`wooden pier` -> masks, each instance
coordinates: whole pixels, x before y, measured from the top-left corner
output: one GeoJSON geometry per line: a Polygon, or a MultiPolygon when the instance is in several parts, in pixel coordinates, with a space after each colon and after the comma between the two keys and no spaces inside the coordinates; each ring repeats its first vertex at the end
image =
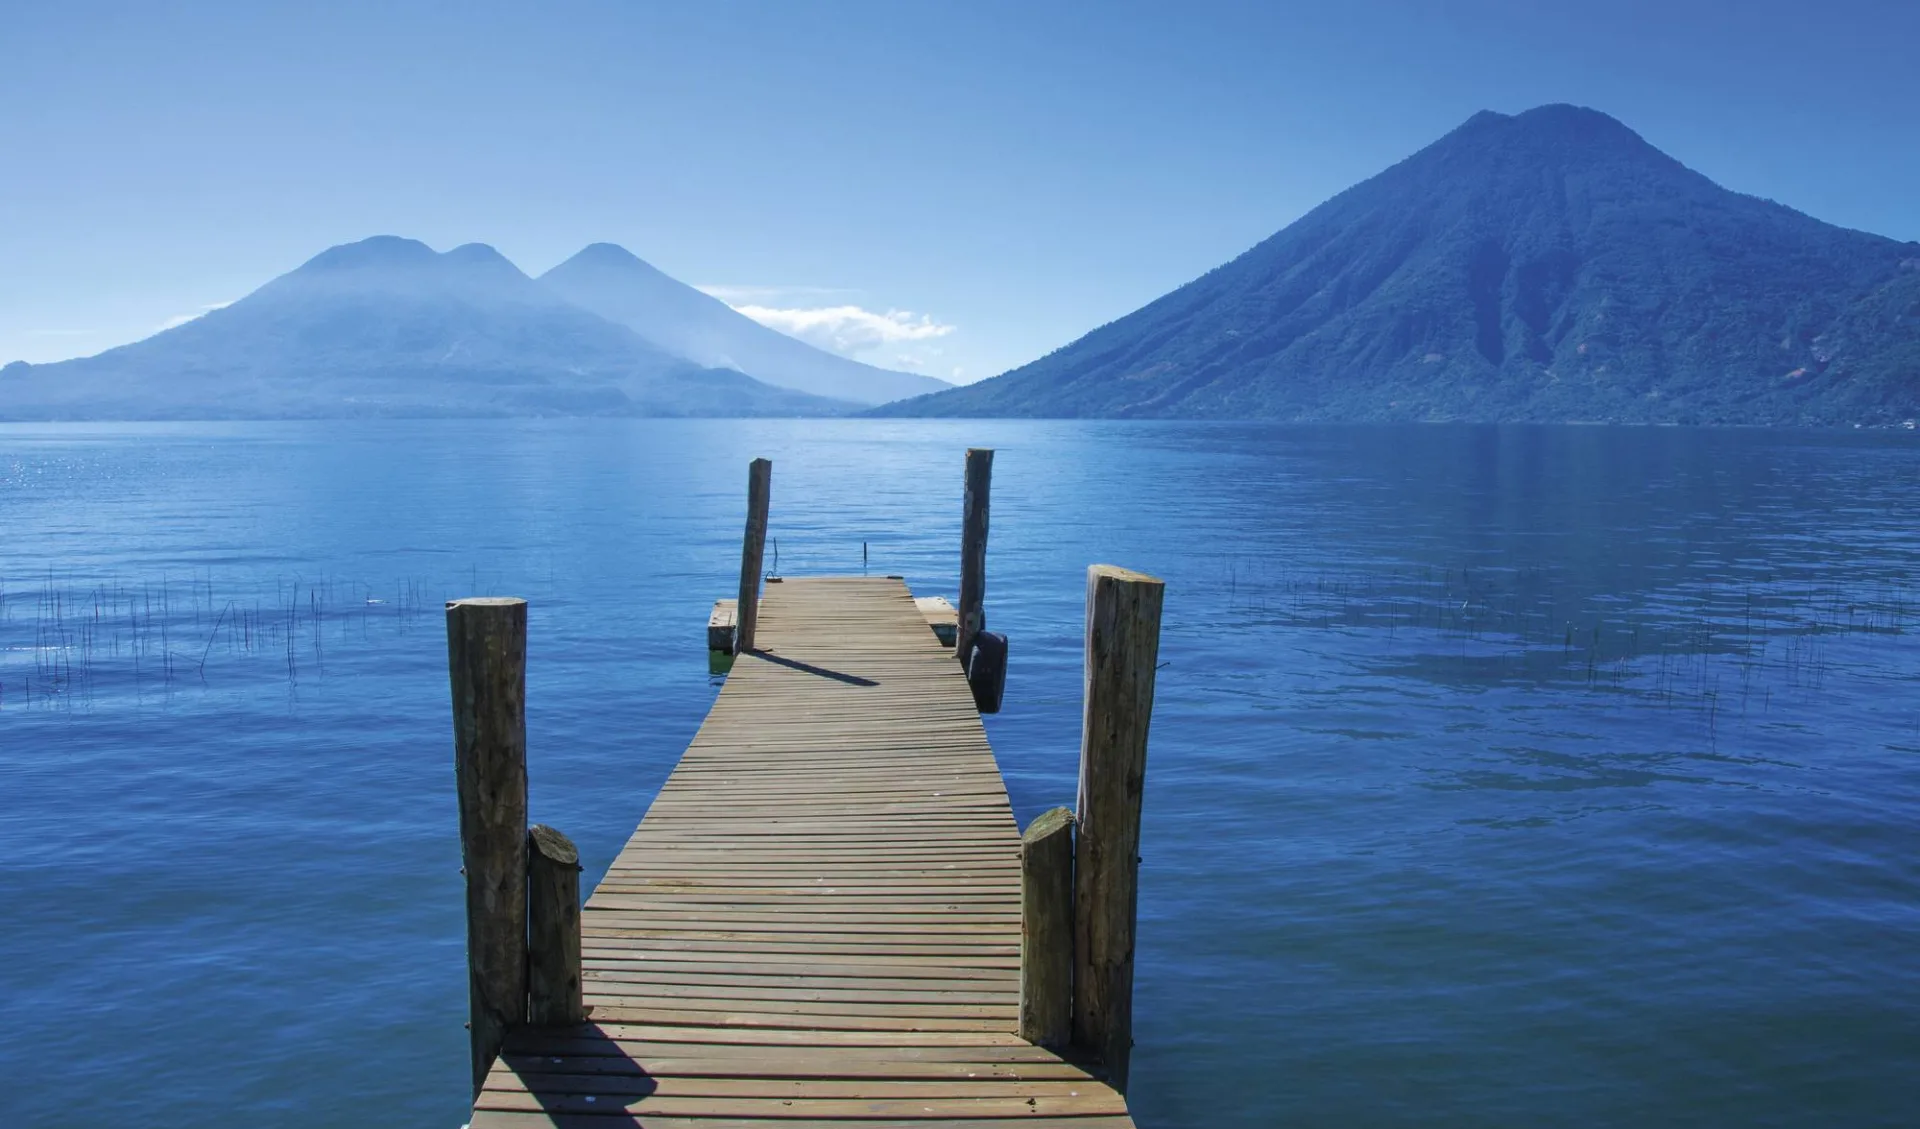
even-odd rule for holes
{"type": "MultiPolygon", "coordinates": [[[[573,922],[563,922],[575,894],[535,895],[531,923],[500,926],[552,938],[573,931],[578,972],[555,976],[553,954],[532,953],[531,1011],[501,1018],[497,1058],[476,1038],[472,1128],[824,1129],[828,1126],[1013,1126],[1113,1129],[1132,1125],[1123,1095],[1131,1010],[1122,1008],[1120,1034],[1107,1026],[1113,967],[1085,974],[1097,1013],[1083,1018],[1072,989],[1075,954],[1070,812],[1042,817],[1053,849],[1025,852],[966,675],[928,613],[899,578],[770,579],[748,614],[755,638],[737,657],[710,713],[635,832],[573,922]],[[1023,897],[1034,926],[1023,956],[1023,897]]],[[[518,990],[492,962],[474,962],[475,1011],[518,990]]],[[[572,849],[561,836],[540,827],[532,853],[536,874],[572,849]]],[[[1124,893],[1124,994],[1132,993],[1132,886],[1124,893]]],[[[486,929],[476,931],[470,890],[470,948],[488,949],[486,929]]],[[[765,472],[756,466],[756,499],[764,522],[765,472]]],[[[1128,818],[1124,798],[1103,823],[1116,827],[1128,818]]],[[[469,849],[469,877],[488,868],[469,849]]],[[[1157,643],[1158,581],[1150,584],[1157,643]]],[[[1130,814],[1137,840],[1137,779],[1130,814]]],[[[455,654],[456,714],[462,677],[455,654]]]]}

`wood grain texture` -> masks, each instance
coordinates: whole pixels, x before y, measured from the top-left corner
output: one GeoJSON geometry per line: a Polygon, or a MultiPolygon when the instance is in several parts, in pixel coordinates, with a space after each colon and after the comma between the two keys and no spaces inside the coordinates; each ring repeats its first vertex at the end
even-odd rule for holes
{"type": "Polygon", "coordinates": [[[1073,948],[1073,813],[1067,808],[1054,808],[1037,817],[1023,834],[1021,847],[1022,917],[1020,972],[1019,1033],[1034,1044],[1051,1047],[1067,1046],[1071,1036],[1073,948]]]}
{"type": "Polygon", "coordinates": [[[751,651],[755,646],[767,526],[770,506],[771,462],[763,457],[750,462],[748,484],[748,507],[744,533],[740,581],[735,610],[734,651],[738,654],[751,651]]]}
{"type": "Polygon", "coordinates": [[[707,646],[710,651],[733,652],[737,599],[722,599],[715,602],[710,613],[707,629],[707,646]]]}
{"type": "Polygon", "coordinates": [[[582,912],[583,993],[592,1021],[569,1028],[526,1028],[514,1034],[474,1106],[474,1128],[557,1125],[788,1129],[892,1125],[1131,1127],[1124,1104],[1089,1057],[1070,1048],[1041,1049],[1018,1037],[1021,839],[964,677],[898,579],[788,579],[765,590],[755,651],[740,655],[704,724],[582,912]]]}
{"type": "Polygon", "coordinates": [[[527,791],[525,713],[526,601],[507,598],[477,598],[449,602],[446,607],[459,817],[466,896],[470,1007],[470,1042],[474,1088],[478,1092],[509,1028],[526,1021],[527,791]]]}
{"type": "Polygon", "coordinates": [[[569,1026],[585,1021],[582,988],[582,947],[579,888],[580,866],[576,846],[563,834],[543,824],[529,830],[528,909],[528,1022],[537,1026],[569,1026]]]}
{"type": "Polygon", "coordinates": [[[1124,1092],[1132,1042],[1132,997],[1141,815],[1149,724],[1152,710],[1164,585],[1155,577],[1098,564],[1088,570],[1083,719],[1075,859],[1075,943],[1073,1041],[1101,1056],[1116,1087],[1124,1092]]]}
{"type": "Polygon", "coordinates": [[[957,638],[958,614],[954,605],[942,596],[916,597],[915,603],[930,628],[945,647],[954,646],[957,638]]]}
{"type": "Polygon", "coordinates": [[[993,449],[969,449],[966,453],[964,489],[961,569],[957,611],[958,623],[955,653],[963,664],[966,660],[969,646],[973,636],[984,629],[984,601],[993,449]]]}

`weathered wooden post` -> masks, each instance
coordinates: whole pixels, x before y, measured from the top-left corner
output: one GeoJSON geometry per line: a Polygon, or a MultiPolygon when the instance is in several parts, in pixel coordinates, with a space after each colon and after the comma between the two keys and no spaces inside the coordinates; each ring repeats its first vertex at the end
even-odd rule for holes
{"type": "Polygon", "coordinates": [[[972,638],[984,628],[984,590],[993,449],[969,448],[966,453],[963,513],[963,536],[956,645],[956,656],[963,665],[967,662],[972,638]]]}
{"type": "Polygon", "coordinates": [[[536,825],[529,830],[528,915],[528,1022],[537,1026],[566,1026],[584,1022],[581,963],[580,868],[576,846],[562,833],[545,825],[536,825]]]}
{"type": "Polygon", "coordinates": [[[474,1090],[477,1095],[510,1027],[526,1021],[527,871],[527,798],[525,698],[526,602],[509,598],[477,598],[449,602],[446,607],[460,828],[467,899],[467,943],[470,989],[470,1036],[474,1090]]]}
{"type": "Polygon", "coordinates": [[[1022,920],[1020,966],[1019,1035],[1040,1046],[1064,1047],[1071,1035],[1073,954],[1073,811],[1057,807],[1038,816],[1023,833],[1021,846],[1022,920]]]}
{"type": "Polygon", "coordinates": [[[744,537],[740,584],[736,608],[734,651],[735,655],[749,652],[753,649],[770,501],[771,461],[757,457],[750,464],[748,486],[748,509],[744,537]]]}
{"type": "Polygon", "coordinates": [[[1161,580],[1113,566],[1096,565],[1089,568],[1085,650],[1084,701],[1075,858],[1073,1041],[1100,1054],[1113,1087],[1125,1093],[1132,1037],[1131,1013],[1142,796],[1164,589],[1161,580]]]}

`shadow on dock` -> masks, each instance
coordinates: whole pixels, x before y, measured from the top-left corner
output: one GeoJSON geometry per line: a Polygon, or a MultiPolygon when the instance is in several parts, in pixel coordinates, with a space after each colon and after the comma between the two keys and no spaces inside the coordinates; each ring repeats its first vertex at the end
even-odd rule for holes
{"type": "Polygon", "coordinates": [[[752,657],[790,669],[815,676],[826,678],[849,685],[863,687],[872,687],[880,685],[877,681],[829,669],[779,655],[767,650],[757,650],[752,653],[752,657]]]}
{"type": "Polygon", "coordinates": [[[960,609],[914,596],[901,577],[808,577],[760,585],[770,465],[754,461],[740,599],[709,619],[709,637],[749,660],[733,666],[699,731],[584,905],[579,902],[577,850],[550,826],[527,827],[524,600],[482,597],[449,604],[449,654],[466,881],[475,1099],[471,1129],[864,1129],[935,1125],[978,1129],[1133,1129],[1124,1097],[1130,1049],[1141,796],[1158,645],[1162,583],[1103,564],[1088,569],[1085,695],[1078,811],[1055,809],[1020,832],[980,716],[1000,706],[1006,640],[984,629],[985,459],[970,451],[960,609]],[[957,646],[941,634],[942,619],[955,621],[957,646]],[[1001,660],[987,676],[986,640],[1001,660]]]}

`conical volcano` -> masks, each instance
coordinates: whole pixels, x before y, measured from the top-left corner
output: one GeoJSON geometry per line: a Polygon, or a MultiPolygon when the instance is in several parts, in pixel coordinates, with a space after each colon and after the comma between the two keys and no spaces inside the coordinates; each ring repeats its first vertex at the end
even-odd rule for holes
{"type": "Polygon", "coordinates": [[[975,385],[882,408],[888,414],[995,416],[1253,418],[1338,421],[1421,420],[1884,424],[1920,414],[1920,246],[1832,226],[1775,203],[1726,190],[1653,147],[1625,125],[1595,110],[1556,104],[1513,115],[1482,112],[1422,151],[1328,201],[1238,258],[1031,364],[975,385]]]}

